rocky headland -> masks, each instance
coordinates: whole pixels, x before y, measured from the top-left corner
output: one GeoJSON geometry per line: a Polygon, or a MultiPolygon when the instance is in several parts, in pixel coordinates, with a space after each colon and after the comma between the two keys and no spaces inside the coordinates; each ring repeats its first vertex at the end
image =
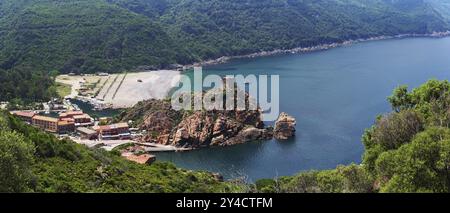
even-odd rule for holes
{"type": "Polygon", "coordinates": [[[133,120],[136,127],[147,132],[139,139],[140,142],[155,143],[185,148],[200,148],[216,146],[228,146],[245,143],[250,141],[267,140],[274,138],[284,140],[294,136],[295,132],[295,119],[283,112],[276,123],[275,127],[266,127],[261,120],[261,112],[258,110],[236,111],[177,111],[172,109],[169,100],[147,100],[139,103],[135,106],[122,113],[117,119],[123,121],[133,120]]]}

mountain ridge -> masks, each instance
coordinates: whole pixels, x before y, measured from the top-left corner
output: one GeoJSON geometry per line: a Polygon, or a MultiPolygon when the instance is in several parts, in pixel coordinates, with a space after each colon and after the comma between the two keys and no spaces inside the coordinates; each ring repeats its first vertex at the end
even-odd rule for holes
{"type": "Polygon", "coordinates": [[[98,71],[116,71],[135,68],[141,65],[149,65],[161,68],[174,63],[185,64],[202,60],[283,48],[293,48],[374,36],[410,33],[427,33],[450,29],[446,23],[428,7],[437,3],[429,4],[419,0],[415,0],[417,6],[405,9],[404,1],[363,1],[359,0],[333,1],[270,0],[224,1],[210,0],[206,1],[194,0],[96,0],[92,1],[80,0],[75,1],[55,0],[26,0],[18,1],[4,0],[0,10],[4,18],[0,18],[0,35],[1,39],[0,67],[7,69],[25,64],[44,69],[55,69],[65,72],[91,73],[98,71]]]}
{"type": "Polygon", "coordinates": [[[17,86],[7,86],[0,91],[0,100],[5,101],[18,98],[34,101],[47,100],[55,94],[51,85],[45,84],[43,89],[38,85],[30,87],[22,82],[40,81],[45,82],[52,80],[48,73],[79,73],[118,72],[144,67],[148,69],[170,68],[175,64],[188,64],[228,56],[245,55],[265,51],[306,47],[380,36],[392,36],[400,34],[423,34],[450,30],[449,5],[447,0],[440,2],[433,0],[315,0],[231,0],[225,1],[211,0],[18,0],[0,0],[0,70],[3,82],[8,85],[19,82],[17,86]]]}

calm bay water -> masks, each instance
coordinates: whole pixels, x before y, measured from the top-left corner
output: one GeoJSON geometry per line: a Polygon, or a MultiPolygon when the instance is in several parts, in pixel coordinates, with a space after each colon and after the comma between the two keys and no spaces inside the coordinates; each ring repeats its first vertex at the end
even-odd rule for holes
{"type": "Polygon", "coordinates": [[[218,172],[229,178],[245,175],[252,181],[262,178],[271,178],[279,176],[292,175],[305,170],[331,169],[341,164],[360,163],[364,148],[360,140],[364,129],[370,127],[378,114],[389,112],[390,108],[386,99],[398,85],[406,84],[415,87],[432,78],[441,79],[450,79],[450,38],[435,39],[429,38],[408,39],[368,42],[321,52],[275,56],[236,60],[229,63],[204,68],[204,75],[209,73],[223,75],[276,74],[280,75],[280,92],[281,110],[297,118],[297,136],[292,140],[283,142],[273,141],[264,141],[224,148],[213,148],[184,153],[165,153],[157,154],[158,160],[170,161],[183,168],[218,172]]]}

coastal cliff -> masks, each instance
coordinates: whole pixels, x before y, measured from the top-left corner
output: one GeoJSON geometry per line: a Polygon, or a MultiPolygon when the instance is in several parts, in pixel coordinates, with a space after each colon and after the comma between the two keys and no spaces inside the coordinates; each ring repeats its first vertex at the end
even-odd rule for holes
{"type": "Polygon", "coordinates": [[[141,142],[148,142],[187,148],[199,148],[215,146],[229,146],[259,140],[271,140],[274,136],[278,139],[286,139],[292,136],[295,131],[295,120],[283,112],[275,128],[265,126],[261,119],[261,112],[258,110],[236,111],[197,111],[193,112],[189,111],[177,111],[172,109],[168,100],[149,100],[141,102],[134,107],[121,114],[118,119],[122,121],[127,121],[131,120],[135,121],[135,127],[147,131],[140,139],[141,142]]]}

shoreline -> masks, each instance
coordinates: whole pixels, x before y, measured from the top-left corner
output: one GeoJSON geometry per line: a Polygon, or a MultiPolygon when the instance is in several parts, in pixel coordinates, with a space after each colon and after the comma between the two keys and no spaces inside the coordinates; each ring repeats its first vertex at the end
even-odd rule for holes
{"type": "Polygon", "coordinates": [[[125,74],[121,73],[112,74],[107,76],[91,75],[78,75],[74,76],[64,75],[59,75],[55,80],[55,82],[64,83],[71,86],[71,94],[65,97],[65,99],[76,99],[83,102],[88,102],[92,105],[93,109],[126,109],[132,107],[138,103],[138,102],[150,99],[163,99],[167,97],[170,92],[178,83],[181,79],[181,72],[174,70],[158,70],[154,71],[131,72],[125,74]],[[87,78],[92,78],[96,84],[95,88],[87,89],[90,84],[87,78]],[[104,85],[99,85],[101,81],[104,85]],[[80,91],[84,89],[84,94],[80,91]]]}
{"type": "MultiPolygon", "coordinates": [[[[389,40],[393,39],[414,38],[442,38],[450,36],[450,30],[443,32],[435,32],[427,34],[403,34],[392,36],[382,36],[372,37],[364,39],[348,40],[343,42],[327,44],[323,44],[309,47],[300,47],[289,49],[278,49],[270,51],[263,51],[244,55],[228,56],[223,56],[216,59],[207,60],[199,62],[193,64],[185,65],[183,71],[177,70],[150,70],[135,72],[133,73],[157,73],[162,71],[169,72],[181,72],[178,74],[182,74],[191,68],[199,66],[209,66],[223,64],[235,59],[255,58],[260,57],[272,56],[286,54],[297,54],[314,52],[327,50],[342,47],[349,46],[363,42],[376,41],[389,40]]],[[[105,108],[118,109],[126,109],[131,107],[134,105],[123,105],[119,106],[110,103],[109,107],[105,108]]],[[[83,101],[88,101],[94,106],[98,104],[98,100],[87,100],[84,98],[77,96],[71,98],[77,99],[83,101]]],[[[69,96],[74,96],[74,93],[79,85],[72,85],[72,94],[69,96]]],[[[179,81],[179,79],[173,79],[172,84],[179,81]]],[[[102,105],[109,105],[108,103],[102,103],[102,105]]]]}
{"type": "Polygon", "coordinates": [[[306,53],[327,50],[336,48],[341,47],[348,46],[364,42],[375,41],[389,40],[393,39],[414,38],[421,38],[419,37],[428,38],[442,38],[450,36],[450,30],[442,32],[436,32],[425,34],[415,34],[417,33],[409,34],[401,34],[393,36],[381,36],[373,37],[362,39],[348,40],[346,41],[327,44],[323,44],[314,46],[306,47],[300,47],[288,49],[277,49],[269,51],[262,51],[244,55],[228,56],[224,56],[214,59],[206,60],[187,65],[184,65],[189,68],[203,66],[209,66],[214,65],[223,64],[235,59],[255,58],[260,57],[271,56],[285,54],[291,54],[306,53]]]}

